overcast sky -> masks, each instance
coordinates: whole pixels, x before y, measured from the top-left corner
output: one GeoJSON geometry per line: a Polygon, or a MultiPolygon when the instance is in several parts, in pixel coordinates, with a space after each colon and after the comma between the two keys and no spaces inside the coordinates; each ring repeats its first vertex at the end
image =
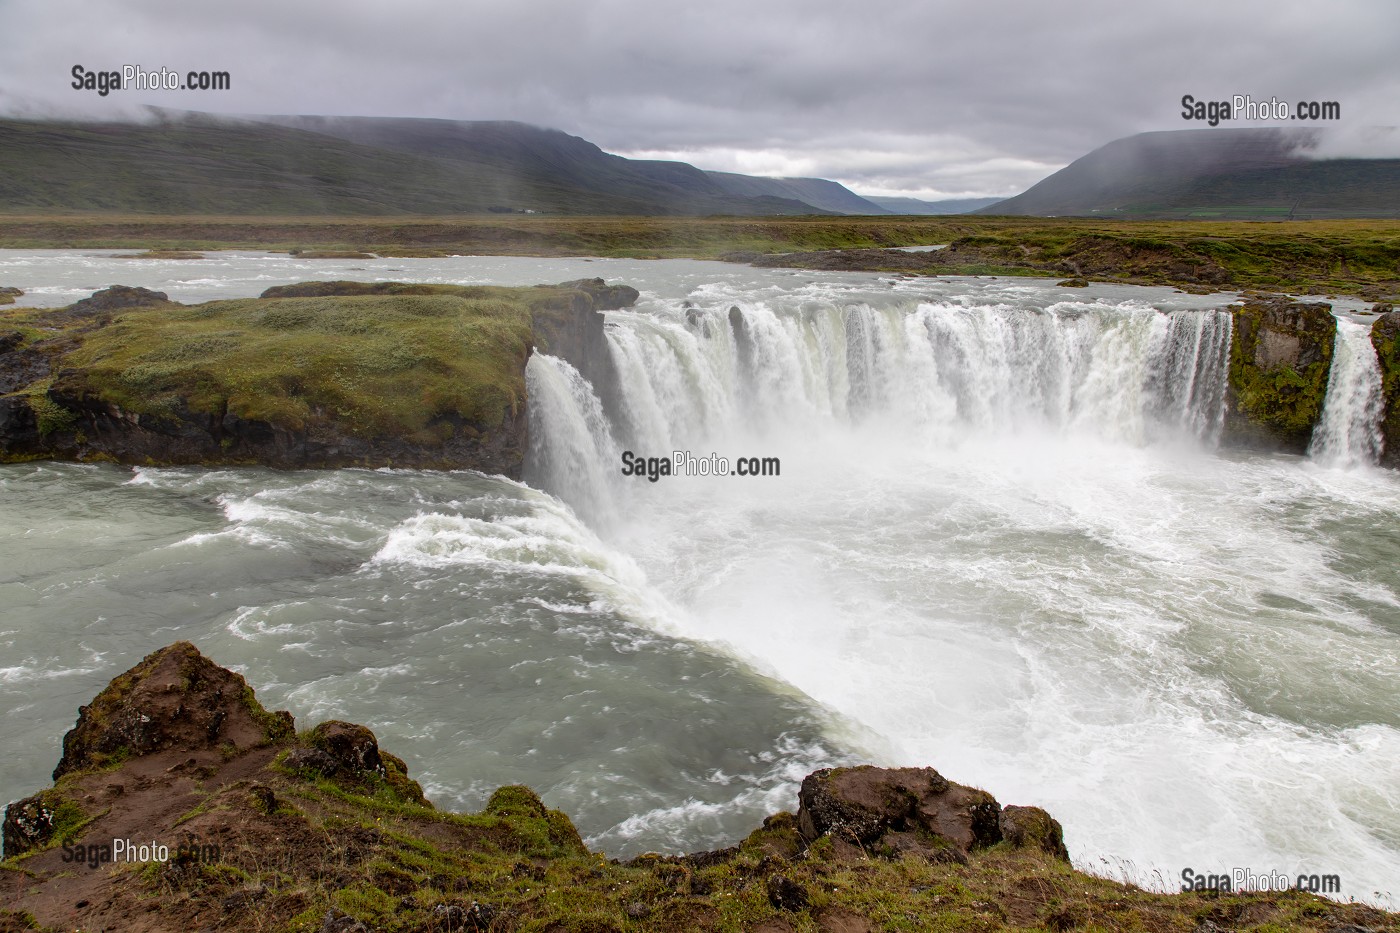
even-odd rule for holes
{"type": "Polygon", "coordinates": [[[1314,2],[1071,0],[1055,3],[786,0],[489,0],[240,0],[228,4],[178,0],[0,0],[0,110],[11,115],[116,115],[136,112],[142,104],[214,112],[360,115],[517,120],[563,129],[623,155],[682,159],[708,169],[832,178],[866,194],[908,194],[929,198],[1013,195],[1096,146],[1134,132],[1202,127],[1181,118],[1181,95],[1340,102],[1339,147],[1376,146],[1367,128],[1400,125],[1400,1],[1332,0],[1314,2]],[[229,91],[118,92],[104,97],[70,87],[74,67],[229,71],[229,91]]]}

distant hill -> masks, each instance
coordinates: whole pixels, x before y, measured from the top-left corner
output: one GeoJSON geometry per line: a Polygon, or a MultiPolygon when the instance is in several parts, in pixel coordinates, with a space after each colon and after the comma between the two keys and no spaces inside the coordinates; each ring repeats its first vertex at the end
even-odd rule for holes
{"type": "Polygon", "coordinates": [[[929,201],[906,197],[887,197],[865,196],[865,200],[871,201],[891,213],[905,215],[943,215],[968,213],[998,202],[1003,199],[994,198],[950,199],[935,201],[929,201]]]}
{"type": "Polygon", "coordinates": [[[758,215],[825,214],[831,211],[797,198],[766,193],[744,194],[686,163],[630,160],[606,153],[588,141],[557,131],[509,122],[468,122],[383,118],[276,117],[229,120],[194,114],[167,115],[153,123],[92,123],[0,120],[0,212],[88,211],[178,214],[293,215],[451,214],[493,211],[580,214],[692,215],[721,214],[758,215]]]}
{"type": "Polygon", "coordinates": [[[1316,129],[1234,128],[1152,132],[1116,140],[1091,152],[1017,196],[977,210],[976,214],[1050,216],[1114,216],[1145,218],[1286,219],[1400,216],[1400,159],[1315,159],[1308,156],[1320,137],[1316,129]]]}
{"type": "Polygon", "coordinates": [[[766,196],[797,200],[834,213],[857,215],[879,215],[891,213],[872,199],[861,197],[838,183],[821,178],[773,178],[709,171],[708,175],[730,194],[749,197],[766,196]]]}

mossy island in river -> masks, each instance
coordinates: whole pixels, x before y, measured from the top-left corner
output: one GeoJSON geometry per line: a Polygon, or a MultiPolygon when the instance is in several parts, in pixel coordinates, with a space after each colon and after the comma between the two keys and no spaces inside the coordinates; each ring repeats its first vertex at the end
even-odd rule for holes
{"type": "Polygon", "coordinates": [[[568,359],[597,378],[603,309],[629,306],[637,291],[587,279],[554,287],[512,288],[385,283],[317,282],[268,289],[261,297],[185,306],[147,289],[113,286],[62,310],[10,309],[0,320],[0,459],[105,460],[137,464],[261,464],[279,467],[381,466],[467,468],[519,477],[526,447],[525,364],[534,346],[568,359]]]}

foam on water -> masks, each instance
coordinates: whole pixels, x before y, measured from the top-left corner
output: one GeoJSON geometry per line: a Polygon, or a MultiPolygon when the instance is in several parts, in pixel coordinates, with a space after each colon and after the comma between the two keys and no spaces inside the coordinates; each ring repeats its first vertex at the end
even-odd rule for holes
{"type": "MultiPolygon", "coordinates": [[[[677,607],[679,632],[729,651],[860,727],[862,744],[890,764],[929,764],[1014,802],[1043,804],[1063,820],[1078,864],[1170,888],[1182,869],[1341,872],[1348,896],[1382,899],[1400,873],[1400,703],[1400,592],[1382,562],[1400,558],[1395,535],[1368,536],[1400,516],[1400,487],[1390,475],[1311,472],[1292,459],[1218,457],[1212,452],[1221,428],[1231,321],[1225,312],[1156,309],[1136,301],[1042,301],[1037,294],[891,303],[812,285],[738,296],[721,285],[609,315],[608,337],[623,391],[611,422],[584,386],[532,396],[532,413],[580,431],[562,448],[545,431],[542,482],[569,499],[586,472],[576,456],[611,458],[621,446],[664,457],[674,449],[782,457],[782,479],[674,478],[655,484],[599,479],[614,510],[629,520],[603,531],[677,607]],[[580,399],[590,407],[573,415],[539,409],[580,399]],[[1337,555],[1366,552],[1363,571],[1337,555]],[[553,481],[561,468],[575,487],[553,481]]],[[[1352,378],[1345,360],[1333,370],[1334,392],[1352,378]]],[[[662,821],[687,805],[648,815],[662,821]]]]}
{"type": "MultiPolygon", "coordinates": [[[[1230,322],[1220,299],[1101,284],[1073,294],[1036,279],[895,280],[686,262],[483,259],[294,262],[288,258],[229,253],[191,266],[0,250],[0,269],[37,304],[61,304],[114,280],[160,289],[183,301],[245,296],[292,277],[523,284],[604,275],[644,290],[638,308],[608,314],[608,338],[622,391],[607,404],[567,362],[539,355],[530,360],[530,479],[560,496],[472,473],[143,469],[37,464],[0,467],[0,744],[37,751],[0,760],[4,797],[43,787],[73,713],[118,671],[178,637],[247,672],[268,705],[369,723],[443,806],[477,808],[500,783],[530,783],[611,855],[731,845],[771,810],[793,807],[793,781],[814,768],[855,760],[932,766],[1014,803],[1040,803],[1060,817],[1078,864],[1169,887],[1183,868],[1340,872],[1347,896],[1382,902],[1400,875],[1400,708],[1393,685],[1400,680],[1400,479],[1387,471],[1330,469],[1328,461],[1213,452],[1221,421],[1230,322]],[[661,457],[675,450],[781,457],[781,478],[623,480],[617,454],[624,449],[661,457]]],[[[1360,335],[1341,329],[1322,436],[1368,422],[1344,387],[1369,379],[1360,335]]]]}

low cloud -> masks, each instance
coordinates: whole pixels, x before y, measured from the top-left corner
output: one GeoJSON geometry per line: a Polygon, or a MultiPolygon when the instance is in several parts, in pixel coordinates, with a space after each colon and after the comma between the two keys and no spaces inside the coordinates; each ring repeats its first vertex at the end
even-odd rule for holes
{"type": "Polygon", "coordinates": [[[1360,127],[1400,124],[1400,73],[1392,66],[1400,5],[1360,0],[1322,4],[1189,0],[1161,8],[1097,0],[1004,9],[971,0],[893,2],[865,10],[831,0],[710,1],[702,6],[620,0],[548,0],[511,4],[471,0],[422,0],[406,4],[348,0],[326,5],[253,0],[232,4],[191,4],[184,0],[6,0],[0,4],[0,34],[10,37],[0,67],[0,111],[30,117],[139,118],[142,105],[226,113],[283,113],[519,120],[566,130],[621,154],[682,158],[704,168],[831,177],[867,193],[942,197],[1014,194],[1096,146],[1135,132],[1192,127],[1179,113],[1182,94],[1215,101],[1238,93],[1341,102],[1345,118],[1337,128],[1348,152],[1394,152],[1389,136],[1370,137],[1360,127]],[[70,88],[72,65],[229,71],[232,89],[218,92],[119,92],[104,97],[70,88]]]}

